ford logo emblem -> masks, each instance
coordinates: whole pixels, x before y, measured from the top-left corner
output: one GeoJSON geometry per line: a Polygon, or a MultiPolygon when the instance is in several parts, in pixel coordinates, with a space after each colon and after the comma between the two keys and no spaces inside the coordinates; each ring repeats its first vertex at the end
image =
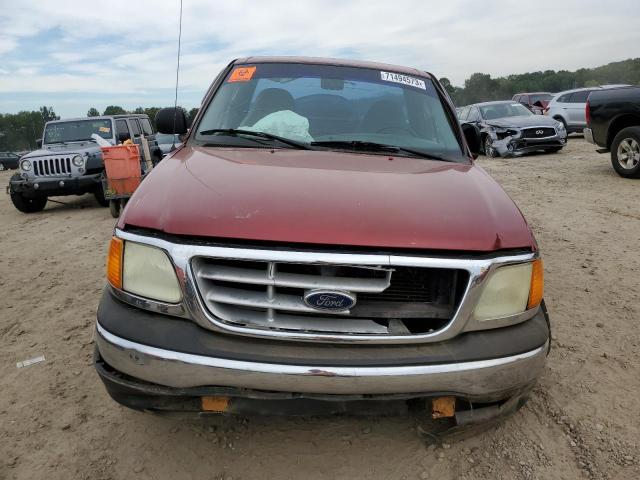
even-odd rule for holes
{"type": "Polygon", "coordinates": [[[356,296],[348,292],[344,292],[328,290],[310,290],[305,292],[303,299],[306,305],[317,310],[334,311],[346,311],[353,307],[356,303],[356,296]]]}

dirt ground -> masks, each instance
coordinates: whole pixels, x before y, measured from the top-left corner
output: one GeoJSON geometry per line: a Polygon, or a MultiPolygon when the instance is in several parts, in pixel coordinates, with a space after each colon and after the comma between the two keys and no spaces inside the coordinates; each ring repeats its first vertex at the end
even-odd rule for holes
{"type": "MultiPolygon", "coordinates": [[[[187,421],[134,412],[118,406],[107,395],[92,366],[92,337],[95,312],[104,281],[104,258],[114,222],[107,209],[98,207],[92,196],[59,198],[64,204],[50,202],[43,213],[27,215],[15,211],[7,194],[0,197],[0,479],[348,479],[570,479],[577,478],[640,479],[640,332],[640,181],[622,179],[613,172],[608,158],[578,137],[570,139],[568,147],[558,154],[529,156],[521,159],[480,159],[479,163],[499,181],[519,205],[534,230],[545,259],[546,298],[553,326],[553,346],[544,375],[529,404],[501,425],[466,440],[440,446],[427,446],[410,418],[232,419],[222,425],[196,419],[187,421]],[[46,361],[18,369],[15,363],[44,354],[46,361]]],[[[6,185],[11,174],[0,171],[0,184],[6,185]]]]}

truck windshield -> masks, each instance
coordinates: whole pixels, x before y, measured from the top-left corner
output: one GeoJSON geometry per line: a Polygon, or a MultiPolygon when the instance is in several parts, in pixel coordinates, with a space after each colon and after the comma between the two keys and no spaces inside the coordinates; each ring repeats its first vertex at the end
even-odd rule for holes
{"type": "Polygon", "coordinates": [[[46,126],[43,140],[43,144],[63,143],[76,141],[91,140],[91,136],[94,132],[103,138],[108,139],[113,138],[112,123],[110,119],[102,119],[98,120],[83,120],[53,123],[46,126]]]}
{"type": "MultiPolygon", "coordinates": [[[[253,135],[234,134],[233,130],[261,132],[306,145],[311,148],[348,149],[352,145],[359,150],[367,150],[367,146],[393,146],[449,160],[467,162],[441,100],[433,83],[428,76],[413,76],[375,69],[322,65],[267,63],[235,67],[230,71],[208,106],[196,130],[195,139],[210,145],[234,145],[259,146],[266,138],[253,135]]],[[[398,155],[407,154],[398,150],[398,155]]],[[[288,146],[281,142],[283,148],[288,146]]]]}

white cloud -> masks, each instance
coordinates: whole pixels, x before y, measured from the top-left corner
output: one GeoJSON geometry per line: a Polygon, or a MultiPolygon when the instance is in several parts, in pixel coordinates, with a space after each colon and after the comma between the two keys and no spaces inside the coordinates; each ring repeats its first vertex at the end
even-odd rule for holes
{"type": "Polygon", "coordinates": [[[0,54],[1,54],[12,51],[16,47],[17,43],[16,39],[12,37],[6,36],[0,36],[0,54]]]}
{"type": "MultiPolygon", "coordinates": [[[[573,69],[598,65],[639,55],[640,29],[619,29],[623,16],[626,24],[638,24],[640,17],[634,0],[619,0],[615,8],[603,9],[600,1],[539,1],[525,9],[526,15],[510,1],[503,0],[487,3],[459,0],[446,2],[413,0],[377,1],[300,0],[230,1],[184,0],[183,41],[181,64],[181,86],[186,90],[204,92],[216,73],[234,57],[256,54],[287,54],[321,56],[344,56],[413,66],[431,71],[438,77],[446,76],[459,85],[472,73],[480,71],[494,76],[546,69],[573,69]]],[[[0,93],[29,92],[68,92],[112,94],[116,97],[145,94],[158,89],[171,89],[174,85],[179,2],[140,0],[136,2],[112,0],[107,8],[101,8],[95,2],[60,0],[53,2],[23,0],[5,5],[0,13],[0,51],[3,55],[3,69],[11,74],[0,73],[0,93]],[[38,43],[34,40],[48,35],[56,40],[38,43]]]]}

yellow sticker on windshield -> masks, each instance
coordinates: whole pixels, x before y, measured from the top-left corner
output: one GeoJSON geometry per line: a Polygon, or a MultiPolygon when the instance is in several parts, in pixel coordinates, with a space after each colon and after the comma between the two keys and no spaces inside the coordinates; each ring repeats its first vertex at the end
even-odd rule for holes
{"type": "Polygon", "coordinates": [[[110,128],[102,126],[103,127],[99,127],[99,131],[104,133],[108,133],[110,132],[110,128]]]}

